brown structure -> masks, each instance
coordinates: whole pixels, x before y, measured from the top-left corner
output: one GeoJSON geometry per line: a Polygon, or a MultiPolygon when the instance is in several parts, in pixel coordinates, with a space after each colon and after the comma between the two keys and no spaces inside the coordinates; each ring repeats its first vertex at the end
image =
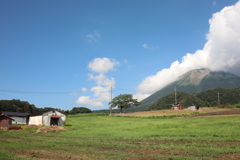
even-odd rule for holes
{"type": "Polygon", "coordinates": [[[173,105],[172,103],[172,108],[170,109],[175,110],[182,110],[183,108],[181,104],[177,104],[173,105]]]}
{"type": "Polygon", "coordinates": [[[1,116],[0,114],[0,127],[1,129],[4,128],[2,129],[7,128],[7,130],[9,126],[12,125],[12,121],[13,119],[5,115],[1,114],[1,113],[0,111],[1,116]]]}

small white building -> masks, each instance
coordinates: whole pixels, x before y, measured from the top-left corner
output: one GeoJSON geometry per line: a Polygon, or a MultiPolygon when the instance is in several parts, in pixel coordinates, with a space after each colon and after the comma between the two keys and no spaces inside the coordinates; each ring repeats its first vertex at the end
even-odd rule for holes
{"type": "Polygon", "coordinates": [[[29,120],[30,113],[26,113],[14,112],[2,111],[2,115],[3,114],[13,119],[12,124],[28,124],[28,120],[29,120]]]}
{"type": "Polygon", "coordinates": [[[191,106],[187,108],[190,110],[198,110],[200,108],[196,106],[191,106]]]}
{"type": "Polygon", "coordinates": [[[29,119],[29,125],[35,125],[52,126],[64,126],[65,124],[66,119],[66,115],[65,115],[62,113],[56,110],[47,110],[49,111],[45,111],[39,112],[30,116],[29,119]]]}

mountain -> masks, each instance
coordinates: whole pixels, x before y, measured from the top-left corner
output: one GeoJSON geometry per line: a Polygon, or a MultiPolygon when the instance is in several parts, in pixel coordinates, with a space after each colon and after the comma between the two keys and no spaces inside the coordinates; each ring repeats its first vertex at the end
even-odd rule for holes
{"type": "Polygon", "coordinates": [[[155,103],[161,98],[175,91],[175,87],[177,92],[192,93],[198,93],[206,91],[210,89],[219,88],[240,88],[240,77],[234,75],[230,73],[222,72],[213,72],[208,69],[197,69],[188,72],[178,78],[175,82],[171,83],[153,94],[145,99],[141,101],[141,105],[138,107],[132,108],[126,111],[130,112],[137,111],[142,111],[151,106],[155,103]]]}

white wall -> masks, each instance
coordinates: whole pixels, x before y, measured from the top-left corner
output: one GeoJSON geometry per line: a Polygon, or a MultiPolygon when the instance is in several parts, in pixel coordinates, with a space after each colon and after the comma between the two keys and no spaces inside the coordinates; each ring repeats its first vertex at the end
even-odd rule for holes
{"type": "Polygon", "coordinates": [[[31,116],[29,119],[29,125],[39,125],[50,126],[51,118],[51,117],[53,114],[57,116],[61,116],[60,117],[58,121],[58,125],[60,126],[64,126],[65,125],[66,117],[65,115],[57,111],[55,111],[55,113],[52,111],[48,111],[50,112],[47,112],[40,116],[31,116]]]}
{"type": "Polygon", "coordinates": [[[29,118],[29,125],[43,125],[42,120],[42,115],[38,116],[33,116],[29,118]]]}

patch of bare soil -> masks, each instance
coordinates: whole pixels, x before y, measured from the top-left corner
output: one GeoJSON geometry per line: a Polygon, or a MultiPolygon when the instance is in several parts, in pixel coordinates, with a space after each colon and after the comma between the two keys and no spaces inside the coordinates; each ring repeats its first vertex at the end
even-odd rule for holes
{"type": "Polygon", "coordinates": [[[240,155],[238,154],[229,154],[227,155],[226,155],[220,158],[221,159],[234,160],[239,160],[240,159],[240,155]]]}
{"type": "Polygon", "coordinates": [[[240,108],[233,108],[235,109],[231,109],[219,111],[214,112],[202,113],[192,116],[190,117],[204,117],[219,116],[236,116],[240,115],[240,108]]]}
{"type": "Polygon", "coordinates": [[[88,157],[80,154],[81,155],[71,154],[61,153],[51,152],[53,151],[39,150],[41,149],[37,150],[30,149],[28,150],[18,150],[14,152],[15,155],[19,157],[26,158],[30,158],[30,157],[37,160],[53,160],[62,159],[66,160],[68,159],[75,160],[79,160],[83,159],[90,160],[88,157]]]}
{"type": "Polygon", "coordinates": [[[66,129],[64,127],[60,126],[50,126],[48,127],[44,127],[40,128],[35,132],[37,133],[41,133],[56,132],[65,131],[66,129]]]}

